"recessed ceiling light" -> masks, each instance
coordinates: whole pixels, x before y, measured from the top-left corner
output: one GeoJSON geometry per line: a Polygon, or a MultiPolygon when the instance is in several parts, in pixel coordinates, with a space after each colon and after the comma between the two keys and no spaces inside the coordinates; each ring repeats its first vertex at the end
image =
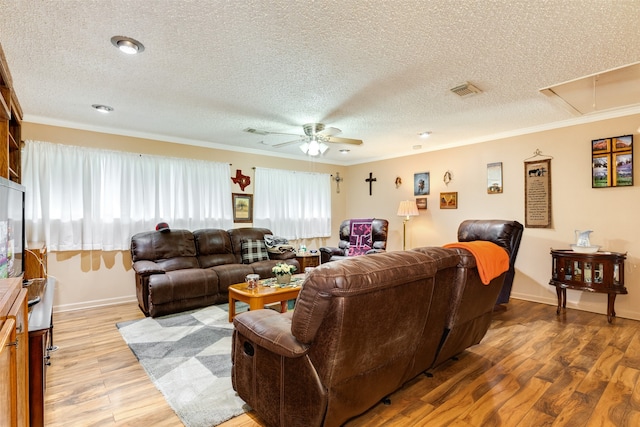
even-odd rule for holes
{"type": "Polygon", "coordinates": [[[103,113],[109,113],[115,110],[111,107],[106,105],[97,104],[93,104],[92,107],[93,108],[97,111],[103,113]]]}
{"type": "Polygon", "coordinates": [[[343,154],[346,154],[350,152],[350,150],[348,149],[340,149],[339,152],[343,154]]]}
{"type": "Polygon", "coordinates": [[[143,52],[145,50],[144,45],[138,41],[134,39],[128,37],[120,36],[115,36],[111,38],[111,43],[121,51],[124,53],[132,55],[143,52]]]}
{"type": "Polygon", "coordinates": [[[431,134],[433,132],[429,131],[424,131],[426,132],[422,132],[418,134],[421,138],[428,138],[431,134]]]}

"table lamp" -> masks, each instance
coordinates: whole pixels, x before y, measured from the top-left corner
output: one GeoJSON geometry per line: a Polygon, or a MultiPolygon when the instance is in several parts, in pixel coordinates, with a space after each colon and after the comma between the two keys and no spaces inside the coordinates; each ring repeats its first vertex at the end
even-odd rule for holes
{"type": "Polygon", "coordinates": [[[418,216],[419,212],[415,200],[405,200],[401,201],[396,215],[406,217],[403,221],[403,250],[406,250],[406,224],[409,220],[411,216],[418,216]]]}

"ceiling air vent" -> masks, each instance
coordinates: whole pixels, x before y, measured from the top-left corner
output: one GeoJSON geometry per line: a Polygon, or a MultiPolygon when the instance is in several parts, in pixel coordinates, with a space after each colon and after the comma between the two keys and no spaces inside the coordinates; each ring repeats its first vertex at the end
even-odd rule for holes
{"type": "Polygon", "coordinates": [[[450,90],[461,97],[465,97],[473,95],[482,93],[482,91],[478,88],[468,82],[467,82],[463,84],[455,87],[451,89],[450,90]]]}
{"type": "Polygon", "coordinates": [[[242,131],[259,135],[268,135],[269,133],[265,131],[261,131],[253,128],[246,128],[242,131]]]}

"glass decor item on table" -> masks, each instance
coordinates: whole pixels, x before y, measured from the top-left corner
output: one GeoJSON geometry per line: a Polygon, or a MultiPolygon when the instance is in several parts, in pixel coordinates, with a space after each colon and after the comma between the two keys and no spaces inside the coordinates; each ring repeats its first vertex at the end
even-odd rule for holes
{"type": "Polygon", "coordinates": [[[245,280],[247,284],[247,289],[254,289],[258,287],[258,285],[260,277],[258,274],[250,274],[245,277],[245,280]]]}

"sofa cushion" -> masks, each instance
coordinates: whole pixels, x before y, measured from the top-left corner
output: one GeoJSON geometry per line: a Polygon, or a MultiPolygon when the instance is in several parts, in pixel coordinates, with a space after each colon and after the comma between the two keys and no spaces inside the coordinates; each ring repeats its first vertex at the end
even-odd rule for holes
{"type": "Polygon", "coordinates": [[[249,264],[260,261],[268,260],[269,256],[264,240],[255,240],[249,239],[242,242],[242,260],[243,264],[249,264]]]}

